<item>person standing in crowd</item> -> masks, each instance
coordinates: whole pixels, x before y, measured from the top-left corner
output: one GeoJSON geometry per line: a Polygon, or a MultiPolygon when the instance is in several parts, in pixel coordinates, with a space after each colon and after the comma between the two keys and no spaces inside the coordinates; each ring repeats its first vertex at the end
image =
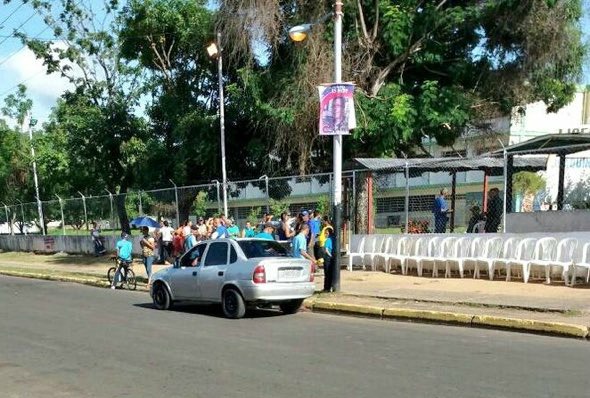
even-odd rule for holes
{"type": "Polygon", "coordinates": [[[235,223],[234,219],[233,218],[229,218],[228,220],[228,224],[227,231],[230,238],[238,238],[240,234],[240,232],[239,228],[235,223]]]}
{"type": "Polygon", "coordinates": [[[168,221],[164,220],[163,225],[160,229],[160,233],[162,242],[161,251],[161,258],[162,262],[166,265],[170,265],[168,260],[171,256],[172,252],[173,228],[170,227],[168,221]]]}
{"type": "Polygon", "coordinates": [[[489,200],[488,207],[486,215],[485,230],[486,233],[497,233],[500,224],[502,220],[503,214],[503,202],[501,198],[500,200],[499,189],[497,188],[491,188],[488,193],[489,200]]]}
{"type": "Polygon", "coordinates": [[[198,228],[196,225],[192,225],[194,226],[191,226],[191,233],[185,240],[184,247],[184,251],[186,252],[191,249],[191,248],[197,244],[198,228]]]}
{"type": "Polygon", "coordinates": [[[197,238],[199,241],[208,239],[208,232],[207,227],[204,222],[204,218],[203,217],[199,217],[197,223],[198,234],[197,238]]]}
{"type": "Polygon", "coordinates": [[[173,239],[172,246],[173,250],[172,255],[175,260],[179,257],[180,257],[183,252],[184,243],[184,239],[181,232],[180,233],[176,230],[173,235],[173,239]]]}
{"type": "Polygon", "coordinates": [[[101,229],[100,228],[96,222],[93,222],[92,225],[93,227],[90,234],[94,247],[95,256],[97,257],[106,253],[106,250],[102,241],[101,233],[101,229]]]}
{"type": "Polygon", "coordinates": [[[432,212],[434,213],[435,223],[435,233],[442,233],[446,232],[446,226],[449,219],[448,214],[452,212],[452,209],[449,209],[445,198],[448,193],[447,188],[440,189],[440,195],[436,197],[434,203],[432,212]]]}
{"type": "Polygon", "coordinates": [[[227,238],[230,236],[229,235],[225,226],[224,226],[221,218],[218,217],[213,220],[213,225],[215,229],[213,233],[211,235],[211,239],[218,239],[227,238]]]}
{"type": "Polygon", "coordinates": [[[284,211],[281,215],[281,219],[280,224],[277,231],[278,239],[280,241],[286,241],[291,239],[294,235],[289,225],[289,213],[288,211],[284,211]]]}
{"type": "Polygon", "coordinates": [[[307,242],[306,238],[309,233],[309,227],[307,224],[303,224],[298,234],[293,238],[292,247],[293,253],[293,257],[298,258],[305,258],[311,261],[315,266],[315,260],[307,251],[307,242]]]}
{"type": "Polygon", "coordinates": [[[269,222],[267,223],[266,223],[262,232],[258,233],[255,237],[260,239],[273,240],[274,240],[273,231],[274,233],[274,226],[269,222]]]}
{"type": "Polygon", "coordinates": [[[191,231],[192,223],[190,220],[186,220],[184,223],[183,232],[183,236],[185,239],[189,236],[191,235],[191,231]]]}
{"type": "MultiPolygon", "coordinates": [[[[116,246],[117,256],[120,262],[132,263],[132,243],[128,240],[129,236],[127,233],[123,232],[121,234],[121,240],[117,241],[116,246]]],[[[111,284],[111,289],[116,289],[116,283],[120,280],[121,276],[121,272],[122,266],[117,266],[116,271],[111,284]]]]}
{"type": "Polygon", "coordinates": [[[155,241],[153,237],[149,233],[149,228],[145,225],[141,230],[143,235],[140,245],[142,252],[143,263],[145,267],[148,280],[152,273],[152,267],[154,260],[154,255],[155,241]]]}
{"type": "Polygon", "coordinates": [[[255,236],[255,231],[250,222],[248,220],[245,225],[245,227],[242,231],[241,237],[244,238],[251,238],[255,236]]]}
{"type": "Polygon", "coordinates": [[[318,240],[321,230],[321,217],[320,213],[317,209],[313,211],[313,217],[309,220],[310,230],[310,234],[314,243],[313,244],[313,252],[315,259],[319,259],[322,257],[318,240]]]}
{"type": "Polygon", "coordinates": [[[321,251],[321,257],[323,261],[324,275],[324,292],[331,292],[332,286],[332,281],[334,269],[333,252],[333,229],[331,226],[327,226],[321,231],[322,237],[322,243],[320,251],[321,251]]]}

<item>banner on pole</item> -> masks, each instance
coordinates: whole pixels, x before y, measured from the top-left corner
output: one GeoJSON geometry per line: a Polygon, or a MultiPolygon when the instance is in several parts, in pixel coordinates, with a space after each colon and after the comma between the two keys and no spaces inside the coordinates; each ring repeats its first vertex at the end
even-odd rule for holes
{"type": "Polygon", "coordinates": [[[336,84],[327,84],[318,86],[320,98],[319,135],[343,135],[350,134],[349,130],[356,128],[356,119],[353,99],[355,87],[353,83],[340,83],[336,84]]]}

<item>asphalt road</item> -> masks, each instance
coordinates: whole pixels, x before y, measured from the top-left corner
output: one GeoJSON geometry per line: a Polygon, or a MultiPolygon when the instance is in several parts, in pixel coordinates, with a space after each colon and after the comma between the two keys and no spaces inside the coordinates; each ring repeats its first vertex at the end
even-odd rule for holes
{"type": "Polygon", "coordinates": [[[260,311],[243,320],[225,320],[217,308],[190,307],[164,312],[153,309],[145,293],[93,288],[80,285],[14,278],[0,276],[0,397],[257,397],[536,397],[589,397],[590,342],[498,331],[352,318],[305,313],[285,317],[274,311],[260,311]]]}

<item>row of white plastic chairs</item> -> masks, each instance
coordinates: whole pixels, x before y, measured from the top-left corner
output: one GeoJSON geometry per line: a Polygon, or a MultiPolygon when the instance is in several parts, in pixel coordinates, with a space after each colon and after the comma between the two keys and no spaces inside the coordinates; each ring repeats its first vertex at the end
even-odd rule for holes
{"type": "Polygon", "coordinates": [[[364,270],[368,266],[375,271],[380,264],[388,274],[393,267],[399,267],[405,276],[415,268],[419,277],[426,271],[431,271],[433,277],[438,277],[439,270],[444,270],[444,276],[449,278],[454,270],[463,278],[466,272],[472,272],[474,278],[479,278],[482,270],[486,271],[490,280],[494,279],[496,273],[505,272],[507,282],[511,279],[513,272],[521,275],[525,284],[536,271],[544,274],[546,282],[550,284],[552,276],[559,274],[566,284],[575,284],[576,276],[583,276],[587,284],[590,278],[590,242],[586,243],[576,238],[568,238],[542,237],[538,238],[491,235],[453,236],[449,237],[428,235],[404,235],[396,236],[368,235],[362,237],[355,252],[349,252],[348,268],[351,272],[356,259],[360,260],[364,270]]]}

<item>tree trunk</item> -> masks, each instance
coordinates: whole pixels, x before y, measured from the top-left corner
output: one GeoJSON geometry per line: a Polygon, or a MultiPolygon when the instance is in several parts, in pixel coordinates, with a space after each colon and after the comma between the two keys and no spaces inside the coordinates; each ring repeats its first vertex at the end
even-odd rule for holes
{"type": "Polygon", "coordinates": [[[126,210],[125,204],[126,194],[120,194],[115,196],[115,204],[116,210],[120,223],[121,227],[121,231],[130,234],[131,232],[128,216],[126,210]]]}
{"type": "Polygon", "coordinates": [[[355,216],[356,234],[366,234],[369,232],[368,217],[368,179],[369,173],[362,172],[364,173],[357,173],[356,184],[356,197],[355,216]]]}

